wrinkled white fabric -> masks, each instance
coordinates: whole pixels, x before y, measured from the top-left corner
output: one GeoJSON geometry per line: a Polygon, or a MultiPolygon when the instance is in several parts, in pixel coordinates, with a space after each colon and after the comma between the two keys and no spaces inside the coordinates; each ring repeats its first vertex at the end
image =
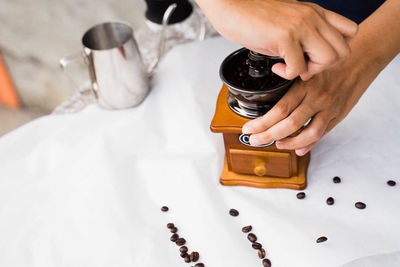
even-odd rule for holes
{"type": "Polygon", "coordinates": [[[0,139],[0,266],[59,266],[94,266],[190,266],[180,258],[177,246],[170,241],[166,224],[173,221],[179,229],[179,234],[186,238],[188,248],[200,251],[200,260],[208,266],[224,267],[262,266],[261,261],[241,230],[242,226],[251,224],[275,267],[351,267],[368,266],[350,262],[366,256],[392,252],[400,249],[400,121],[398,114],[400,107],[400,58],[398,57],[383,71],[347,118],[324,138],[313,150],[308,176],[307,196],[303,201],[296,198],[296,191],[281,189],[259,189],[243,187],[226,187],[218,184],[224,156],[222,136],[208,131],[221,83],[218,74],[220,62],[238,46],[221,39],[214,39],[199,43],[194,43],[177,47],[166,55],[155,78],[152,91],[141,105],[132,109],[116,111],[105,110],[93,105],[76,114],[46,116],[26,125],[0,139]],[[368,205],[364,211],[353,207],[356,201],[363,201],[368,205]],[[315,241],[321,234],[330,238],[327,242],[316,245],[315,241]],[[232,218],[228,213],[229,208],[237,208],[241,214],[232,218]],[[330,196],[335,197],[334,206],[326,206],[325,199],[330,196]],[[386,185],[388,179],[397,179],[398,185],[392,188],[386,185]],[[342,183],[333,185],[332,178],[337,175],[342,177],[342,183]],[[162,204],[171,208],[167,214],[160,211],[162,204]]]}

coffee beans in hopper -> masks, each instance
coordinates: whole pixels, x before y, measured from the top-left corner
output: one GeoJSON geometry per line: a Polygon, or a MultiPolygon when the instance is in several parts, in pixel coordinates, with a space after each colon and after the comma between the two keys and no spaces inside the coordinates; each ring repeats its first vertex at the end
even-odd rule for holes
{"type": "Polygon", "coordinates": [[[355,205],[356,208],[361,209],[365,209],[366,208],[366,204],[362,202],[356,202],[355,205]]]}
{"type": "Polygon", "coordinates": [[[391,186],[395,186],[396,184],[396,182],[392,180],[388,180],[390,181],[387,181],[387,185],[391,186]]]}
{"type": "Polygon", "coordinates": [[[334,203],[334,199],[331,197],[329,197],[326,201],[327,204],[329,205],[333,205],[334,203]]]}
{"type": "Polygon", "coordinates": [[[327,237],[323,236],[319,237],[316,241],[317,243],[321,243],[326,241],[329,239],[327,237]]]}
{"type": "Polygon", "coordinates": [[[229,212],[230,215],[235,217],[239,215],[239,212],[235,209],[230,209],[229,212]]]}
{"type": "Polygon", "coordinates": [[[298,199],[303,199],[307,196],[306,195],[304,192],[300,192],[296,195],[298,199]]]}
{"type": "Polygon", "coordinates": [[[242,229],[243,234],[244,233],[248,233],[252,230],[252,226],[250,225],[246,226],[245,225],[242,229]]]}

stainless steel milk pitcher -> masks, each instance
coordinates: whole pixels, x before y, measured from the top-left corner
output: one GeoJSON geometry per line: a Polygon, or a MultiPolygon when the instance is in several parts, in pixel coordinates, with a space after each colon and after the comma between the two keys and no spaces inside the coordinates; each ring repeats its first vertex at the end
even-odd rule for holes
{"type": "MultiPolygon", "coordinates": [[[[83,35],[82,40],[83,50],[81,54],[88,68],[91,85],[91,89],[97,99],[98,104],[109,109],[120,109],[132,107],[141,103],[149,92],[149,79],[153,73],[163,52],[164,42],[164,29],[167,24],[170,17],[176,7],[176,4],[172,4],[165,13],[163,20],[163,29],[160,35],[158,57],[152,64],[150,73],[147,72],[143,63],[134,37],[132,28],[124,23],[116,22],[109,22],[96,25],[91,28],[83,35]]],[[[77,55],[60,59],[60,65],[64,70],[69,63],[77,58],[77,55]]]]}

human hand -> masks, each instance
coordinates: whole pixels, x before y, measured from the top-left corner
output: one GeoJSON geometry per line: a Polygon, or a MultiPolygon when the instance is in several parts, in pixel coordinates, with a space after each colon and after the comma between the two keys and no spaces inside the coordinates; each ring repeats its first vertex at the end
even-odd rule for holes
{"type": "Polygon", "coordinates": [[[292,79],[300,75],[302,79],[306,80],[349,56],[350,52],[348,41],[355,36],[358,28],[357,24],[342,16],[327,10],[315,4],[290,0],[196,0],[213,25],[223,36],[256,52],[272,56],[278,56],[284,59],[286,64],[278,63],[272,67],[272,71],[283,78],[292,79]]]}
{"type": "Polygon", "coordinates": [[[297,155],[302,156],[306,154],[322,137],[339,123],[347,115],[369,85],[361,80],[355,68],[349,68],[338,66],[316,75],[308,81],[297,80],[295,83],[278,103],[266,114],[245,124],[242,129],[243,133],[250,134],[250,143],[253,145],[260,145],[275,141],[278,149],[286,149],[295,150],[297,155]],[[289,136],[303,127],[310,118],[312,118],[311,122],[296,136],[289,136]]]}

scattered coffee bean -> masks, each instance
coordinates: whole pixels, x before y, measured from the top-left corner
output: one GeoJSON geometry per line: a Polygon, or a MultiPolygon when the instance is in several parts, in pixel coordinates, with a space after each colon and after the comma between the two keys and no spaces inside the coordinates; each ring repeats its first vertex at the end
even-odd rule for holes
{"type": "Polygon", "coordinates": [[[266,254],[264,249],[262,248],[258,250],[258,255],[260,259],[261,259],[265,258],[265,254],[266,254]]]}
{"type": "Polygon", "coordinates": [[[329,197],[326,201],[327,204],[329,205],[333,205],[334,203],[334,199],[331,197],[329,197]]]}
{"type": "Polygon", "coordinates": [[[176,233],[178,231],[177,227],[174,226],[174,227],[170,229],[171,233],[176,233]]]}
{"type": "Polygon", "coordinates": [[[271,267],[272,265],[270,260],[266,258],[266,259],[263,260],[262,263],[264,267],[271,267]]]}
{"type": "Polygon", "coordinates": [[[336,183],[341,183],[341,178],[337,176],[336,175],[333,179],[333,182],[336,183]]]}
{"type": "Polygon", "coordinates": [[[202,263],[198,263],[193,266],[195,267],[202,267],[206,266],[202,263]]]}
{"type": "Polygon", "coordinates": [[[306,195],[304,192],[301,192],[296,195],[298,199],[304,199],[306,195]]]}
{"type": "Polygon", "coordinates": [[[247,237],[249,241],[253,243],[257,241],[257,238],[255,234],[251,233],[247,235],[247,237]]]}
{"type": "Polygon", "coordinates": [[[176,240],[176,244],[179,246],[181,246],[185,244],[186,242],[187,241],[183,238],[179,238],[176,240]]]}
{"type": "Polygon", "coordinates": [[[180,256],[183,258],[185,258],[188,254],[186,252],[182,252],[181,254],[180,252],[180,256]]]}
{"type": "Polygon", "coordinates": [[[356,202],[355,205],[356,208],[361,209],[365,209],[366,208],[366,204],[362,202],[356,202]]]}
{"type": "Polygon", "coordinates": [[[187,263],[190,263],[191,261],[190,257],[191,256],[187,255],[184,257],[184,261],[187,263]]]}
{"type": "Polygon", "coordinates": [[[239,215],[239,212],[235,209],[230,209],[229,213],[230,215],[235,217],[239,215]]]}
{"type": "Polygon", "coordinates": [[[199,257],[199,253],[195,251],[193,251],[190,255],[190,259],[193,263],[194,262],[198,261],[199,257]]]}
{"type": "Polygon", "coordinates": [[[168,229],[171,229],[175,227],[173,223],[168,223],[167,226],[168,229]]]}
{"type": "Polygon", "coordinates": [[[183,246],[179,248],[179,251],[182,253],[187,253],[188,249],[186,246],[183,246]]]}
{"type": "Polygon", "coordinates": [[[257,242],[253,242],[252,245],[253,248],[258,250],[262,248],[262,245],[261,244],[257,242]]]}
{"type": "Polygon", "coordinates": [[[247,233],[251,231],[252,230],[252,226],[250,225],[243,227],[242,230],[243,233],[247,233]]]}
{"type": "Polygon", "coordinates": [[[166,212],[170,209],[166,206],[162,206],[161,209],[161,211],[166,212]]]}
{"type": "Polygon", "coordinates": [[[387,181],[387,184],[390,186],[395,186],[396,184],[396,182],[392,180],[387,181]]]}
{"type": "Polygon", "coordinates": [[[170,238],[170,239],[172,242],[176,242],[178,240],[179,236],[179,235],[175,233],[176,234],[173,234],[170,238]]]}
{"type": "Polygon", "coordinates": [[[326,241],[329,239],[327,237],[323,236],[319,237],[316,241],[317,243],[321,243],[326,241]]]}

